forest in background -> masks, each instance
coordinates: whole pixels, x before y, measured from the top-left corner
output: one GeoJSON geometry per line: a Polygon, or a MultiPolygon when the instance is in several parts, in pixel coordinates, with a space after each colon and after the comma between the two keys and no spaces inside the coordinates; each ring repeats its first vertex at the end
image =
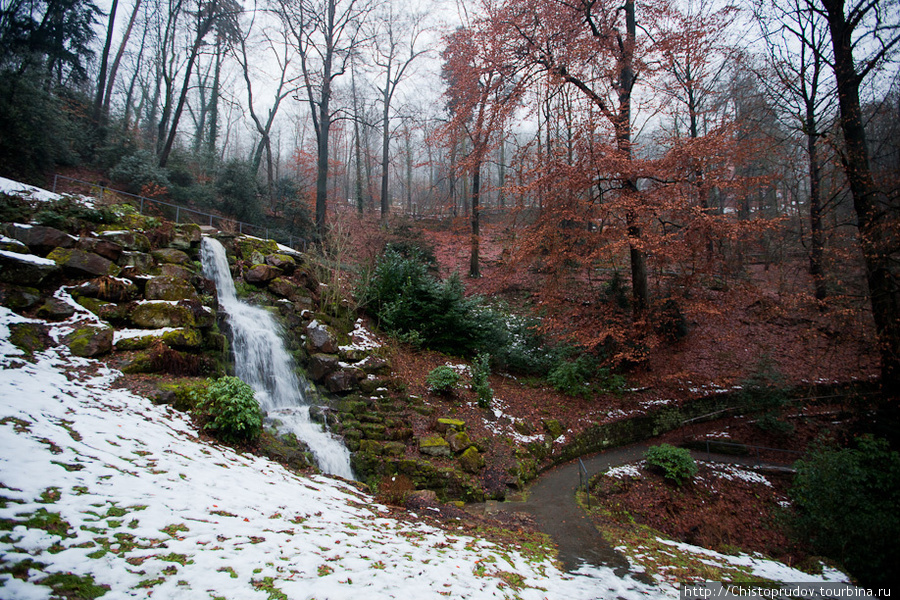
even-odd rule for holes
{"type": "MultiPolygon", "coordinates": [[[[398,220],[413,216],[432,230],[455,230],[467,286],[490,292],[528,290],[528,308],[542,318],[543,329],[617,370],[640,364],[656,349],[679,343],[691,322],[721,310],[715,292],[762,279],[777,265],[782,306],[813,308],[834,322],[834,332],[856,327],[873,331],[884,385],[893,395],[900,370],[900,294],[897,281],[900,83],[896,61],[900,38],[897,0],[843,3],[832,0],[761,0],[743,3],[501,0],[446,6],[356,0],[244,3],[233,0],[135,0],[101,7],[85,0],[4,0],[0,23],[0,168],[4,175],[42,184],[57,170],[133,192],[283,229],[317,244],[325,255],[348,250],[336,234],[397,228],[398,220]],[[361,215],[362,228],[350,223],[348,213],[361,215]],[[493,287],[481,283],[486,265],[493,287]]],[[[387,235],[372,234],[347,258],[373,268],[387,235]]]]}

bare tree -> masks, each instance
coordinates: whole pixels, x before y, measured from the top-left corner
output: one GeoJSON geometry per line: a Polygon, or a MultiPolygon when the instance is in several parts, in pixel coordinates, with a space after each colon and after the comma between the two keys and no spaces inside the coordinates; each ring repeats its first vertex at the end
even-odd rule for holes
{"type": "Polygon", "coordinates": [[[764,0],[756,5],[756,15],[767,44],[769,69],[775,74],[774,78],[763,77],[776,101],[792,116],[792,127],[801,133],[805,139],[809,188],[809,211],[810,233],[809,272],[813,279],[816,299],[822,300],[827,296],[827,288],[824,273],[824,240],[823,217],[821,140],[830,128],[822,123],[833,106],[834,95],[825,79],[826,60],[829,55],[827,25],[821,15],[809,9],[807,0],[764,0]]]}
{"type": "Polygon", "coordinates": [[[408,73],[413,62],[429,50],[419,47],[424,17],[421,13],[412,13],[405,9],[403,18],[395,13],[393,3],[388,3],[386,12],[382,13],[377,20],[378,33],[374,40],[374,64],[381,68],[384,80],[381,92],[382,100],[382,154],[381,197],[381,218],[385,219],[390,211],[389,180],[389,152],[391,136],[391,104],[397,89],[408,73]]]}
{"type": "Polygon", "coordinates": [[[277,11],[300,56],[302,80],[305,99],[309,106],[317,143],[316,210],[315,219],[317,233],[323,240],[326,232],[326,220],[329,148],[329,141],[332,124],[336,116],[336,111],[332,104],[335,80],[345,74],[355,51],[367,40],[362,28],[363,23],[375,7],[374,0],[279,0],[277,11]]]}

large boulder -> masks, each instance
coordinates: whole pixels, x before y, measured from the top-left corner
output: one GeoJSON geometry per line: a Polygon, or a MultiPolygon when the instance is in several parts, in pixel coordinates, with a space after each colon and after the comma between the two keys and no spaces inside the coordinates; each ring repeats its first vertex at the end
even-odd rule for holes
{"type": "Polygon", "coordinates": [[[194,274],[193,271],[185,266],[167,263],[160,266],[160,275],[167,277],[171,277],[187,281],[191,281],[194,274]]]}
{"type": "Polygon", "coordinates": [[[255,264],[243,274],[246,282],[255,285],[265,285],[269,282],[279,277],[282,273],[280,270],[266,264],[255,264]]]}
{"type": "Polygon", "coordinates": [[[160,276],[147,280],[145,288],[144,295],[147,300],[169,300],[176,301],[186,299],[195,300],[199,300],[196,290],[189,282],[182,279],[172,277],[160,276]]]}
{"type": "Polygon", "coordinates": [[[485,461],[483,457],[475,447],[469,447],[459,458],[459,462],[462,469],[468,473],[477,474],[485,465],[485,461]]]}
{"type": "Polygon", "coordinates": [[[331,327],[314,320],[308,324],[305,331],[306,335],[306,347],[312,353],[336,354],[339,349],[337,338],[331,327]]]}
{"type": "Polygon", "coordinates": [[[362,371],[351,367],[352,368],[342,368],[326,376],[324,380],[324,384],[327,390],[333,393],[345,393],[354,390],[357,386],[360,380],[365,376],[362,371]]]}
{"type": "Polygon", "coordinates": [[[144,253],[150,253],[151,245],[148,237],[141,233],[129,230],[118,230],[116,231],[105,231],[100,234],[102,238],[116,243],[123,247],[125,250],[144,253]]]}
{"type": "Polygon", "coordinates": [[[284,254],[273,254],[265,257],[265,263],[282,271],[286,275],[290,275],[296,268],[296,262],[291,256],[284,254]]]}
{"type": "Polygon", "coordinates": [[[186,253],[180,250],[173,248],[164,248],[162,249],[152,251],[151,254],[158,262],[180,265],[186,265],[191,264],[190,256],[186,253]]]}
{"type": "Polygon", "coordinates": [[[101,355],[109,352],[113,347],[114,329],[107,327],[100,327],[88,326],[76,330],[67,336],[65,340],[66,344],[74,355],[82,357],[92,357],[101,355]]]}
{"type": "Polygon", "coordinates": [[[114,262],[118,261],[121,255],[124,250],[123,246],[111,240],[99,238],[87,237],[81,237],[75,246],[77,249],[94,253],[114,262]]]}
{"type": "Polygon", "coordinates": [[[464,431],[460,431],[456,432],[452,432],[445,437],[451,449],[455,454],[466,450],[474,445],[468,434],[464,431]]]}
{"type": "Polygon", "coordinates": [[[75,297],[85,297],[96,298],[107,301],[116,302],[130,301],[137,298],[139,294],[138,287],[133,281],[121,278],[105,277],[99,277],[85,282],[77,286],[68,288],[70,293],[75,297]]]}
{"type": "Polygon", "coordinates": [[[151,271],[155,263],[153,257],[148,253],[133,251],[124,251],[116,263],[123,268],[129,268],[138,273],[147,273],[151,271]]]}
{"type": "Polygon", "coordinates": [[[141,328],[156,329],[170,327],[192,327],[196,325],[196,320],[190,307],[165,301],[145,301],[137,305],[131,315],[132,323],[141,328]]]}
{"type": "Polygon", "coordinates": [[[312,381],[319,382],[323,381],[325,377],[339,368],[339,359],[336,355],[320,353],[315,353],[310,356],[307,373],[312,381]]]}
{"type": "MultiPolygon", "coordinates": [[[[35,288],[10,285],[4,288],[0,288],[0,305],[7,307],[15,311],[23,311],[32,308],[40,303],[42,299],[40,291],[35,288]]],[[[0,268],[0,279],[2,279],[2,268],[0,268]]]]}
{"type": "Polygon", "coordinates": [[[75,309],[70,303],[54,298],[49,298],[38,309],[36,314],[39,318],[51,321],[62,321],[72,317],[75,313],[75,309]]]}
{"type": "Polygon", "coordinates": [[[68,248],[74,247],[76,239],[68,234],[52,227],[17,224],[9,224],[4,227],[4,232],[10,237],[19,241],[27,246],[31,251],[44,256],[57,247],[68,248]]]}
{"type": "Polygon", "coordinates": [[[61,273],[60,268],[55,261],[29,254],[23,254],[6,251],[0,251],[0,282],[30,287],[56,284],[61,273]]]}
{"type": "Polygon", "coordinates": [[[96,277],[108,275],[116,275],[121,270],[115,263],[97,254],[81,250],[58,247],[49,253],[47,258],[52,260],[63,269],[63,272],[76,277],[81,277],[85,276],[96,277]]]}
{"type": "Polygon", "coordinates": [[[184,251],[188,250],[192,247],[199,245],[202,236],[200,227],[195,224],[178,224],[172,239],[169,244],[173,248],[184,251]]]}
{"type": "Polygon", "coordinates": [[[419,439],[418,442],[419,451],[423,454],[439,457],[449,457],[451,453],[450,447],[446,440],[441,437],[436,435],[424,437],[419,439]]]}

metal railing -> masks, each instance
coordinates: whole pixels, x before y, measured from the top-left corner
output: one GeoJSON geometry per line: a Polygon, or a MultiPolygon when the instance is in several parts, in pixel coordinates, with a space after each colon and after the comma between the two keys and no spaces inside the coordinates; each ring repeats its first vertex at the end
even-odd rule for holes
{"type": "Polygon", "coordinates": [[[578,459],[579,467],[579,487],[584,489],[586,498],[587,508],[590,508],[590,501],[589,478],[586,468],[581,458],[578,459]]]}
{"type": "Polygon", "coordinates": [[[55,174],[52,192],[57,193],[58,184],[60,180],[88,186],[88,194],[98,197],[102,201],[108,193],[118,200],[124,200],[136,207],[141,215],[151,213],[150,216],[160,216],[176,223],[190,223],[212,227],[221,230],[271,239],[297,250],[306,250],[308,242],[304,237],[294,235],[279,229],[271,229],[265,226],[249,223],[164,201],[110,188],[100,184],[55,174]]]}

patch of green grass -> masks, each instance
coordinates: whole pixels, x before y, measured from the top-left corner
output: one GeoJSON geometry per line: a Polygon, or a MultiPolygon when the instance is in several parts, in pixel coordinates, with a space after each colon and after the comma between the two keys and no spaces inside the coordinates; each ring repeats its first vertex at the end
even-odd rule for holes
{"type": "Polygon", "coordinates": [[[171,537],[176,538],[180,537],[176,534],[179,532],[188,532],[189,528],[182,523],[178,524],[173,524],[169,525],[162,529],[160,531],[169,535],[171,537]]]}
{"type": "Polygon", "coordinates": [[[30,431],[31,422],[15,417],[5,417],[2,419],[0,419],[0,425],[5,425],[12,424],[15,432],[18,433],[26,433],[30,431]]]}
{"type": "Polygon", "coordinates": [[[261,580],[252,580],[252,584],[254,588],[268,593],[269,600],[288,600],[288,596],[274,585],[274,577],[266,577],[261,580]]]}
{"type": "Polygon", "coordinates": [[[61,597],[76,600],[91,600],[102,596],[111,588],[107,585],[97,585],[92,576],[88,575],[84,576],[78,576],[71,573],[53,573],[37,582],[50,587],[61,597]]]}
{"type": "Polygon", "coordinates": [[[41,494],[41,498],[39,502],[45,504],[49,504],[56,503],[61,497],[61,493],[60,488],[56,487],[51,487],[44,490],[41,494]]]}
{"type": "Polygon", "coordinates": [[[165,578],[157,578],[151,579],[144,580],[135,585],[133,589],[145,589],[154,587],[161,584],[165,582],[165,578]]]}
{"type": "Polygon", "coordinates": [[[187,555],[174,553],[168,553],[170,554],[158,556],[159,559],[165,562],[174,562],[182,565],[183,566],[194,563],[189,559],[187,555]]]}
{"type": "Polygon", "coordinates": [[[230,566],[225,566],[227,567],[222,567],[218,569],[217,568],[217,572],[227,572],[232,579],[237,579],[238,575],[234,569],[234,568],[230,566]]]}
{"type": "Polygon", "coordinates": [[[334,570],[331,566],[323,564],[318,567],[318,576],[323,577],[328,575],[334,572],[334,570]]]}

